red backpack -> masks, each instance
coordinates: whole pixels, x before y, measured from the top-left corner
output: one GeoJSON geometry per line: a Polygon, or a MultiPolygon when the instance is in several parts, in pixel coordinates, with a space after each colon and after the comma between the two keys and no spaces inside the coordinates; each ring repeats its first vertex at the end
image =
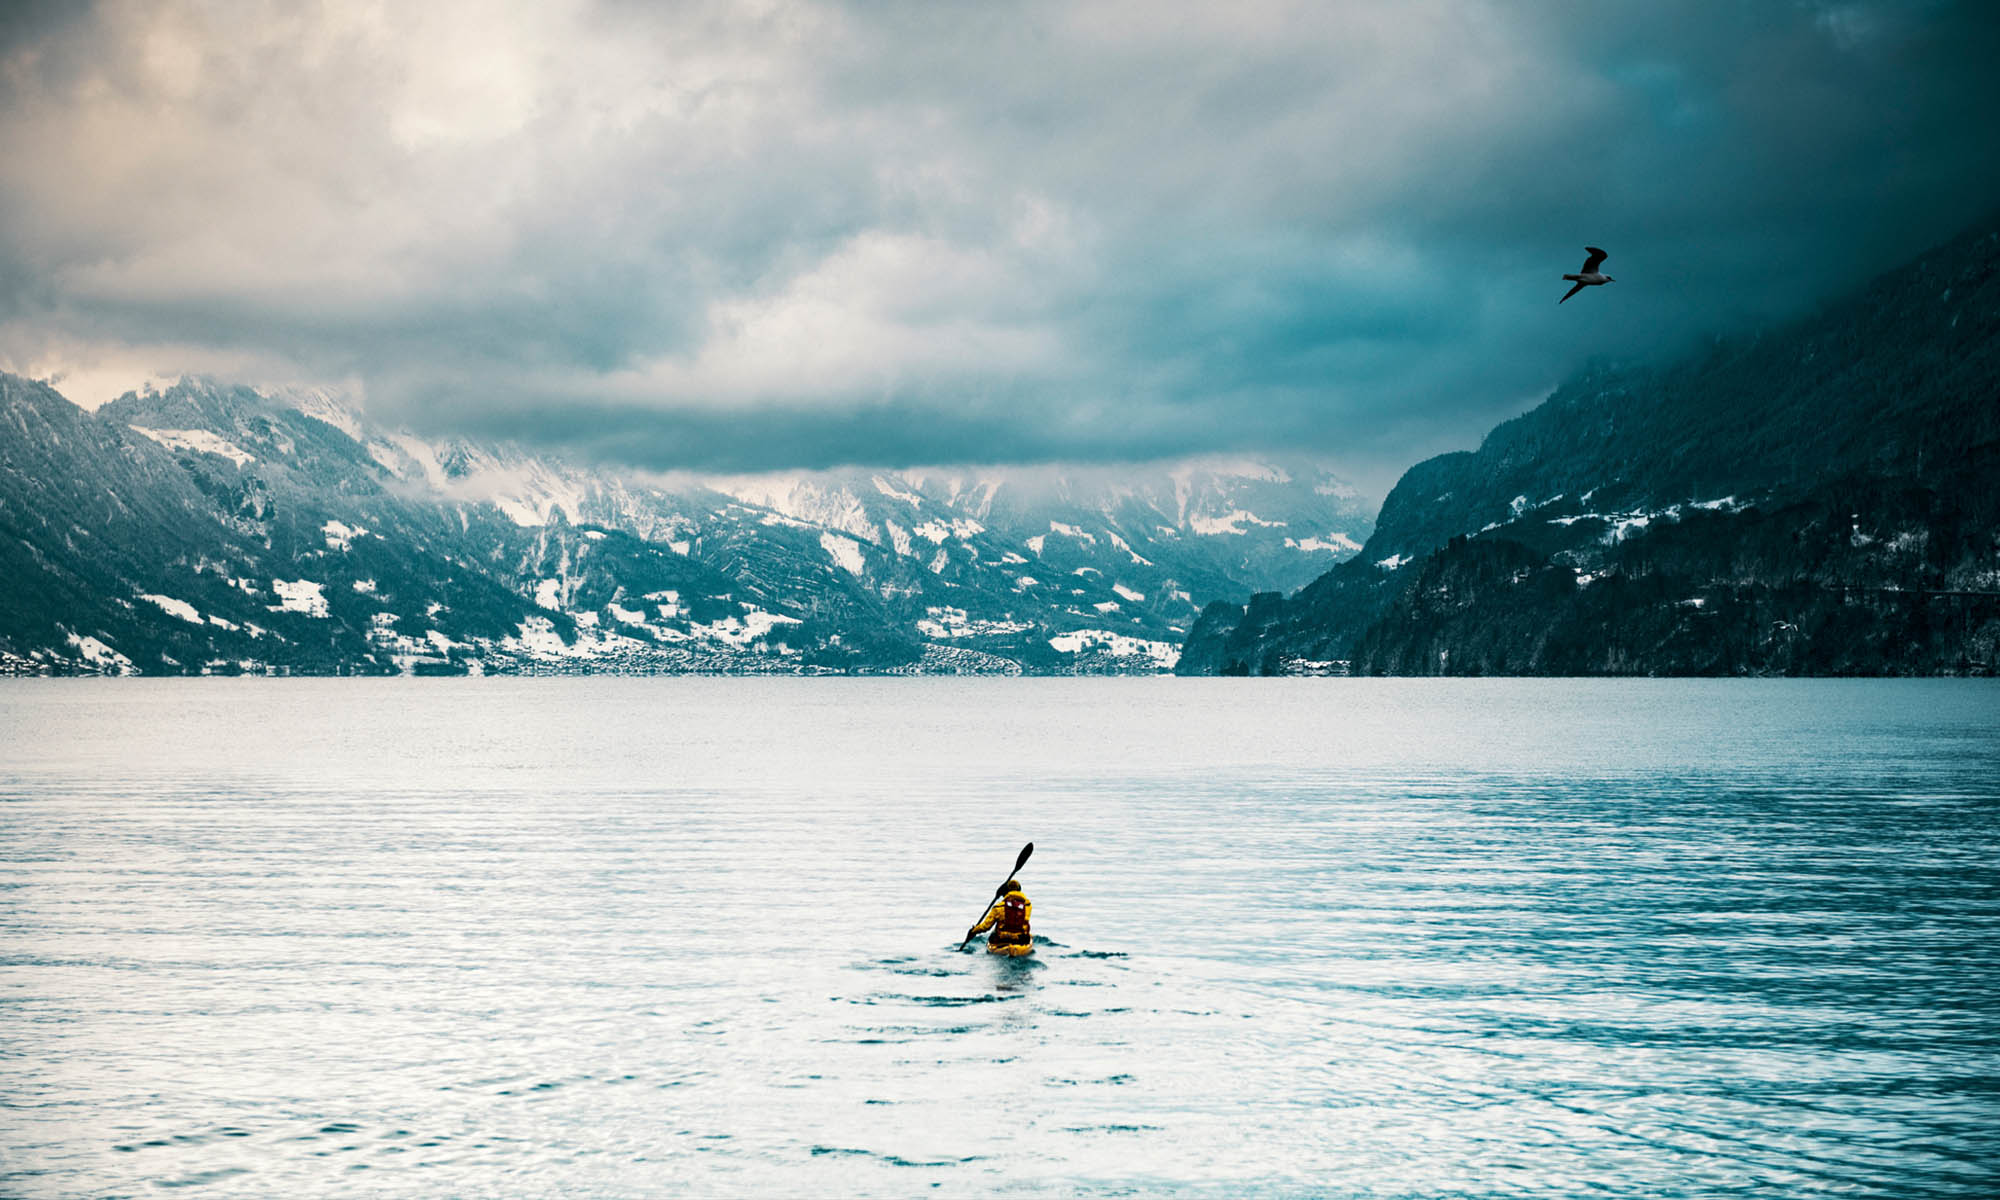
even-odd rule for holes
{"type": "Polygon", "coordinates": [[[996,928],[996,932],[1013,935],[1025,935],[1029,932],[1028,909],[1028,901],[1021,892],[1009,892],[1002,901],[1002,910],[996,928]]]}

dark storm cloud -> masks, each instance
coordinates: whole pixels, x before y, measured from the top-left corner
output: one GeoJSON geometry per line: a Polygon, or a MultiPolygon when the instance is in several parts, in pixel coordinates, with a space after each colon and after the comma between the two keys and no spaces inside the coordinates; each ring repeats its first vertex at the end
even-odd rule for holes
{"type": "MultiPolygon", "coordinates": [[[[1160,457],[1183,453],[1194,430],[1178,427],[1171,414],[1136,431],[1127,417],[1088,407],[1043,413],[1044,420],[1026,421],[1017,397],[970,396],[958,392],[948,408],[929,398],[892,398],[862,406],[818,407],[786,404],[738,410],[655,409],[591,406],[554,420],[537,408],[514,408],[472,416],[472,428],[481,434],[560,449],[566,453],[664,471],[688,467],[729,473],[767,471],[775,463],[810,469],[861,463],[919,464],[941,444],[956,449],[955,466],[1160,457]]],[[[1219,443],[1225,449],[1243,439],[1232,437],[1219,443]]],[[[463,433],[462,423],[438,430],[463,433]]]]}
{"type": "Polygon", "coordinates": [[[87,0],[12,0],[0,8],[0,54],[8,54],[17,47],[49,41],[67,27],[88,21],[91,6],[87,0]]]}
{"type": "Polygon", "coordinates": [[[360,380],[373,404],[435,428],[498,432],[648,466],[744,469],[828,464],[1142,458],[1215,449],[1321,448],[1379,488],[1417,455],[1468,442],[1588,358],[1667,354],[1697,337],[1795,311],[1950,234],[2000,200],[2000,26],[1983,3],[1003,5],[533,5],[509,10],[110,3],[20,7],[0,19],[1,355],[19,366],[216,370],[360,380]],[[1554,306],[1586,242],[1608,247],[1618,284],[1554,306]]]}

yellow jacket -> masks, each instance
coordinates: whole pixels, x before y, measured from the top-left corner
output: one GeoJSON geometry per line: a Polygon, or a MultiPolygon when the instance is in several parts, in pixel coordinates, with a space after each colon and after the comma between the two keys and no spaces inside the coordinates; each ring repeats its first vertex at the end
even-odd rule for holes
{"type": "MultiPolygon", "coordinates": [[[[978,924],[970,932],[975,935],[995,928],[1003,915],[1005,896],[996,898],[978,924]]],[[[1007,895],[1020,895],[1025,906],[1024,920],[1031,923],[1032,915],[1032,903],[1028,902],[1024,893],[1007,893],[1007,895]]],[[[1017,944],[1026,944],[1031,942],[1031,935],[1024,931],[1019,939],[1007,939],[1017,944]]],[[[996,933],[996,937],[1005,936],[996,933]]]]}

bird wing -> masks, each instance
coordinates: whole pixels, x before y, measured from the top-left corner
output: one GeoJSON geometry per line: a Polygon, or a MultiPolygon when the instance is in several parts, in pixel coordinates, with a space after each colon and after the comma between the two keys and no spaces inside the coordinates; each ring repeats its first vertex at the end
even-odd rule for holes
{"type": "Polygon", "coordinates": [[[1585,246],[1588,255],[1582,270],[1583,274],[1595,274],[1604,260],[1608,257],[1607,252],[1600,248],[1585,246]]]}
{"type": "Polygon", "coordinates": [[[1578,282],[1558,301],[1559,305],[1582,290],[1588,285],[1582,282],[1578,282]]]}

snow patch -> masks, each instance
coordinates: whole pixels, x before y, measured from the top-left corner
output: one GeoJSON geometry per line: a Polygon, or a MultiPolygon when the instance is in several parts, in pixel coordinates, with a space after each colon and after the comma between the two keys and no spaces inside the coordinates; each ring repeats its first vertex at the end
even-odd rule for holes
{"type": "Polygon", "coordinates": [[[1657,514],[1640,513],[1623,517],[1613,522],[1603,537],[1603,541],[1608,544],[1619,542],[1633,535],[1634,531],[1644,531],[1657,514]]]}
{"type": "Polygon", "coordinates": [[[369,530],[356,526],[351,526],[337,520],[330,519],[323,524],[322,529],[328,550],[348,551],[354,538],[368,534],[369,530]]]}
{"type": "Polygon", "coordinates": [[[229,459],[239,468],[255,460],[254,456],[208,430],[200,429],[154,429],[132,424],[131,429],[169,449],[183,449],[210,454],[229,459]]]}
{"type": "Polygon", "coordinates": [[[76,648],[85,661],[100,667],[110,668],[120,674],[133,674],[133,665],[130,659],[95,637],[71,633],[67,635],[67,643],[76,648]]]}
{"type": "Polygon", "coordinates": [[[1145,594],[1126,587],[1122,584],[1114,583],[1111,590],[1128,601],[1141,602],[1146,599],[1145,594]]]}
{"type": "Polygon", "coordinates": [[[1032,623],[1022,621],[973,619],[962,608],[933,606],[926,609],[928,616],[915,622],[918,632],[928,638],[947,640],[978,636],[994,636],[1016,634],[1033,628],[1032,623]]]}
{"type": "Polygon", "coordinates": [[[287,611],[301,613],[309,617],[324,618],[328,616],[328,609],[321,582],[306,580],[287,581],[273,579],[272,590],[281,598],[277,606],[269,606],[271,611],[287,611]]]}
{"type": "Polygon", "coordinates": [[[539,657],[559,657],[565,655],[570,648],[555,630],[553,623],[548,618],[530,616],[519,625],[519,643],[526,651],[539,657]]]}
{"type": "Polygon", "coordinates": [[[949,537],[957,537],[962,540],[985,531],[985,527],[978,522],[965,518],[956,518],[947,523],[940,520],[932,520],[916,527],[914,533],[940,546],[949,537]]]}
{"type": "Polygon", "coordinates": [[[1379,561],[1376,565],[1383,570],[1394,571],[1412,561],[1409,555],[1397,554],[1379,561]]]}
{"type": "Polygon", "coordinates": [[[883,495],[889,498],[906,502],[914,508],[920,508],[924,502],[922,497],[913,493],[897,489],[882,476],[877,475],[872,478],[873,486],[883,495]]]}
{"type": "Polygon", "coordinates": [[[741,618],[733,616],[706,625],[694,624],[690,629],[698,635],[726,642],[741,648],[763,637],[779,624],[803,624],[800,619],[751,608],[741,618]]]}
{"type": "Polygon", "coordinates": [[[1306,552],[1342,552],[1358,552],[1362,546],[1343,532],[1330,532],[1324,538],[1310,537],[1300,539],[1286,538],[1284,545],[1306,552]]]}
{"type": "Polygon", "coordinates": [[[562,607],[562,598],[563,580],[552,578],[537,581],[534,598],[537,605],[545,609],[558,610],[562,607]]]}
{"type": "Polygon", "coordinates": [[[1134,564],[1150,566],[1154,564],[1134,551],[1128,542],[1115,532],[1107,530],[1107,536],[1114,547],[1125,553],[1130,557],[1134,564]]]}
{"type": "Polygon", "coordinates": [[[517,479],[508,481],[522,490],[512,495],[496,496],[493,502],[517,524],[525,528],[550,524],[560,509],[572,525],[582,519],[583,508],[581,492],[569,482],[533,464],[517,479]]]}
{"type": "Polygon", "coordinates": [[[822,548],[837,565],[857,577],[865,572],[865,560],[859,545],[852,539],[829,531],[820,533],[819,542],[822,548]]]}
{"type": "Polygon", "coordinates": [[[1245,526],[1253,524],[1257,526],[1275,528],[1285,526],[1286,522],[1265,520],[1245,510],[1238,509],[1220,517],[1191,516],[1187,520],[1187,524],[1196,534],[1205,536],[1228,535],[1244,535],[1247,531],[1245,526]]]}
{"type": "Polygon", "coordinates": [[[175,598],[156,594],[140,594],[138,598],[149,602],[157,606],[167,613],[191,624],[200,625],[206,624],[200,613],[189,603],[175,598]]]}
{"type": "Polygon", "coordinates": [[[1169,670],[1176,664],[1180,655],[1180,647],[1172,643],[1146,640],[1104,630],[1086,629],[1057,635],[1048,639],[1048,644],[1058,652],[1072,654],[1097,651],[1116,657],[1150,659],[1159,670],[1169,670]]]}

